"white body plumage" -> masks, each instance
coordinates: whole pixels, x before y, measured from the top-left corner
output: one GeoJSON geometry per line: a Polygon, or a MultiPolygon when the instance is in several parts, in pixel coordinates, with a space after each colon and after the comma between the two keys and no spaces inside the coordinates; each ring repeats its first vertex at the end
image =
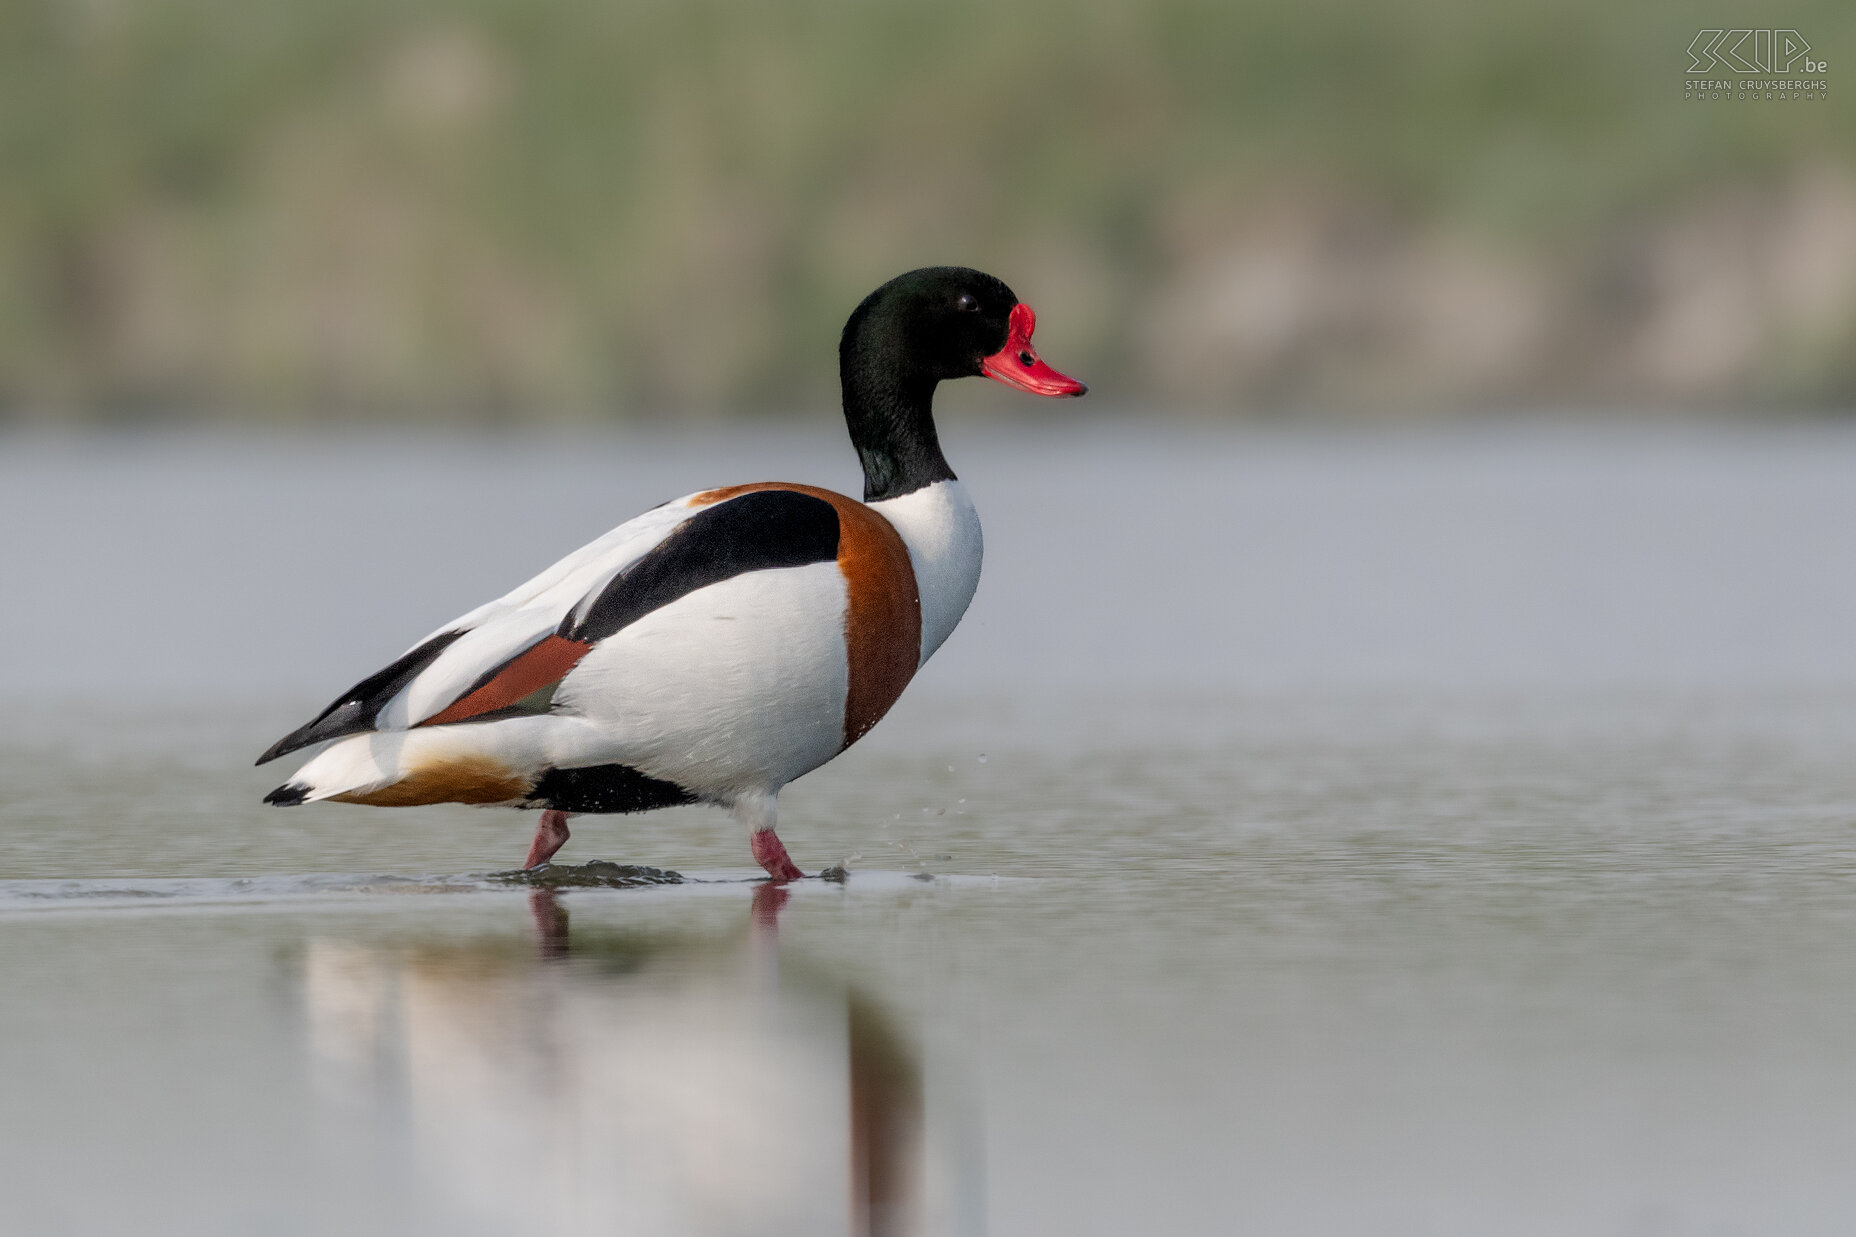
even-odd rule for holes
{"type": "MultiPolygon", "coordinates": [[[[838,560],[752,571],[695,589],[600,640],[560,679],[547,712],[421,726],[466,695],[488,674],[553,633],[570,612],[709,504],[698,493],[654,509],[566,557],[517,589],[435,632],[465,631],[381,707],[375,731],[339,739],[303,766],[292,780],[304,800],[394,798],[390,791],[426,770],[453,769],[472,779],[491,769],[508,772],[511,794],[473,796],[480,802],[522,805],[543,771],[618,764],[686,789],[694,799],[732,806],[741,795],[768,796],[843,750],[851,673],[849,579],[838,560]]],[[[914,664],[923,664],[949,637],[975,592],[981,568],[982,542],[978,515],[960,482],[950,479],[894,500],[867,505],[899,534],[920,609],[914,664]]]]}

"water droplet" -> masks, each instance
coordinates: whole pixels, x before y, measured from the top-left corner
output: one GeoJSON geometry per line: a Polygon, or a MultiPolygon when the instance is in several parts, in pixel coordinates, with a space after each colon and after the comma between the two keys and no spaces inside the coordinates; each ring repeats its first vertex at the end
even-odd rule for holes
{"type": "Polygon", "coordinates": [[[977,763],[982,764],[988,763],[988,756],[983,753],[977,756],[977,763]]]}
{"type": "Polygon", "coordinates": [[[957,804],[965,804],[968,800],[965,798],[961,798],[957,800],[957,804]]]}
{"type": "Polygon", "coordinates": [[[946,766],[946,771],[950,773],[954,773],[956,771],[953,765],[946,766]]]}

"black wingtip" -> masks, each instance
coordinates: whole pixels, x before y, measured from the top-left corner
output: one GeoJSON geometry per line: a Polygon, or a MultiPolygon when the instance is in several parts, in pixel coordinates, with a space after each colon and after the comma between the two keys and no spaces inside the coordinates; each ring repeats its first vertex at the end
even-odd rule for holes
{"type": "Polygon", "coordinates": [[[256,761],[254,767],[262,765],[336,735],[317,733],[326,729],[336,729],[325,725],[326,713],[323,717],[283,737],[266,750],[256,761]]]}
{"type": "Polygon", "coordinates": [[[321,742],[370,730],[380,707],[434,660],[452,643],[464,634],[462,629],[443,632],[411,650],[386,668],[358,684],[321,712],[314,720],[281,739],[258,758],[255,764],[259,766],[295,751],[321,742]]]}
{"type": "Polygon", "coordinates": [[[361,702],[350,699],[334,704],[315,720],[282,738],[257,759],[256,765],[261,765],[290,753],[315,744],[369,729],[372,715],[367,715],[361,702]]]}
{"type": "Polygon", "coordinates": [[[302,804],[305,800],[310,788],[308,786],[292,783],[288,783],[273,790],[264,797],[263,803],[276,806],[294,806],[302,804]]]}

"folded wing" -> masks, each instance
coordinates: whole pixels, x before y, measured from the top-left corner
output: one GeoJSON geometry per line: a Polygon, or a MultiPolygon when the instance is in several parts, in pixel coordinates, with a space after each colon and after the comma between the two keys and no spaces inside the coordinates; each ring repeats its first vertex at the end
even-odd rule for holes
{"type": "Polygon", "coordinates": [[[279,741],[258,760],[260,764],[310,745],[351,734],[484,719],[507,713],[546,711],[555,688],[597,642],[639,618],[699,588],[746,572],[830,560],[838,554],[839,516],[830,501],[791,489],[751,490],[712,505],[700,494],[653,509],[565,558],[510,593],[438,629],[385,668],[351,688],[307,724],[279,741]]]}

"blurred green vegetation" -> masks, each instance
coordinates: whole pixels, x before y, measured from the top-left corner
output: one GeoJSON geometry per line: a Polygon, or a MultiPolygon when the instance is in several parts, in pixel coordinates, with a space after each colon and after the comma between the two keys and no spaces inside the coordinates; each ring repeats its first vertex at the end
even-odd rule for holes
{"type": "Polygon", "coordinates": [[[836,330],[851,306],[881,279],[918,264],[953,261],[992,269],[1040,309],[1045,352],[1119,404],[1232,411],[1305,406],[1399,411],[1559,402],[1842,405],[1856,390],[1856,94],[1845,87],[1856,5],[1810,0],[1733,19],[1798,29],[1831,64],[1827,99],[1685,102],[1686,49],[1704,20],[1690,6],[1586,0],[1069,3],[651,0],[604,6],[557,0],[5,0],[0,28],[0,417],[48,418],[408,416],[474,420],[682,415],[815,406],[833,398],[836,330]]]}

